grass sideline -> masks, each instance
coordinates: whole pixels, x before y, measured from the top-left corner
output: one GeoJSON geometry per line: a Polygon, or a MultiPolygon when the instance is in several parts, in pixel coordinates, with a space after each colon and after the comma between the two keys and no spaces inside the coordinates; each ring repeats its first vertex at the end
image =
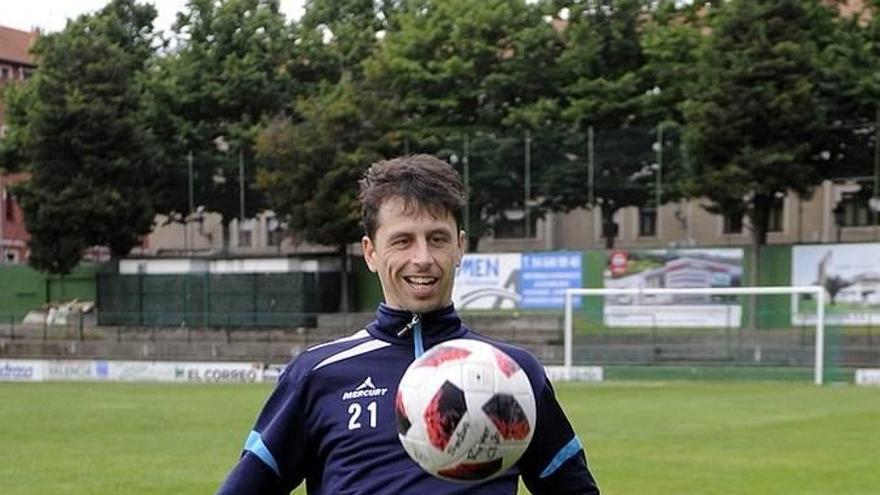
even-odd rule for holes
{"type": "MultiPolygon", "coordinates": [[[[849,386],[815,387],[806,383],[774,382],[608,382],[600,384],[561,384],[556,390],[588,450],[590,463],[605,495],[672,493],[709,495],[718,494],[875,494],[880,486],[880,470],[876,470],[876,454],[880,439],[876,416],[880,408],[880,389],[849,386]]],[[[0,383],[0,483],[3,495],[63,494],[156,494],[200,495],[213,493],[231,465],[270,387],[266,385],[202,385],[78,383],[0,383]]]]}

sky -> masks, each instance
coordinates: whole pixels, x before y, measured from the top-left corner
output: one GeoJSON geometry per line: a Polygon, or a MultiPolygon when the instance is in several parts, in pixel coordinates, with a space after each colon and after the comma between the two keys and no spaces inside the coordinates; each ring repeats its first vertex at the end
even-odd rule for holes
{"type": "MultiPolygon", "coordinates": [[[[82,14],[95,12],[104,6],[110,0],[0,0],[0,25],[26,31],[38,26],[43,32],[53,32],[62,30],[68,18],[74,18],[82,14]]],[[[169,31],[178,11],[182,10],[187,0],[139,0],[143,3],[150,3],[157,7],[158,16],[154,23],[156,28],[165,31],[169,31]]],[[[280,0],[281,9],[288,18],[297,18],[301,15],[302,7],[304,0],[280,0]]]]}

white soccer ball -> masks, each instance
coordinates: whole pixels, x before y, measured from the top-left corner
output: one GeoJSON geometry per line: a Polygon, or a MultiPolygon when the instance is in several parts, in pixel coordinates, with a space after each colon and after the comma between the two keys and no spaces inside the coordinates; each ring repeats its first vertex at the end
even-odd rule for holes
{"type": "Polygon", "coordinates": [[[536,414],[535,398],[528,377],[516,362],[498,348],[482,341],[467,339],[455,339],[438,344],[410,365],[399,383],[395,409],[399,438],[408,455],[428,473],[445,480],[463,482],[479,482],[501,474],[514,465],[529,445],[535,428],[536,414]]]}

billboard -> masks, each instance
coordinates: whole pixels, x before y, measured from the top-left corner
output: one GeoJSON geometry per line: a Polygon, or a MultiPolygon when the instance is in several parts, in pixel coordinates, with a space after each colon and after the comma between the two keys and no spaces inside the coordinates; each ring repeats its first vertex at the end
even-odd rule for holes
{"type": "MultiPolygon", "coordinates": [[[[825,316],[827,324],[848,325],[880,325],[880,243],[863,243],[861,244],[837,244],[794,246],[792,253],[792,285],[820,285],[826,288],[826,301],[825,316]]],[[[811,295],[792,296],[792,325],[814,324],[816,305],[811,295]]]]}
{"type": "Polygon", "coordinates": [[[43,364],[41,361],[27,360],[0,360],[0,381],[43,381],[43,364]]]}
{"type": "Polygon", "coordinates": [[[146,361],[82,360],[0,360],[0,381],[96,381],[169,382],[234,383],[249,383],[267,381],[275,381],[280,373],[279,367],[261,363],[239,362],[180,362],[146,361]]]}
{"type": "Polygon", "coordinates": [[[525,309],[562,309],[564,304],[564,291],[568,288],[582,287],[583,257],[581,252],[567,251],[516,253],[488,253],[466,254],[458,270],[453,291],[453,302],[458,310],[525,309]]]}
{"type": "MultiPolygon", "coordinates": [[[[675,249],[619,250],[610,254],[608,266],[604,275],[604,287],[609,288],[719,288],[740,286],[742,278],[743,249],[739,248],[724,249],[675,249]]],[[[742,306],[735,297],[707,294],[635,295],[622,295],[606,296],[604,302],[604,322],[606,326],[631,327],[737,327],[741,326],[742,306]]]]}
{"type": "MultiPolygon", "coordinates": [[[[557,252],[523,253],[519,290],[521,301],[520,307],[524,309],[560,309],[564,307],[565,289],[582,287],[583,281],[582,256],[580,252],[572,252],[561,251],[557,252]]],[[[574,307],[580,307],[580,298],[574,298],[573,303],[574,307]]]]}

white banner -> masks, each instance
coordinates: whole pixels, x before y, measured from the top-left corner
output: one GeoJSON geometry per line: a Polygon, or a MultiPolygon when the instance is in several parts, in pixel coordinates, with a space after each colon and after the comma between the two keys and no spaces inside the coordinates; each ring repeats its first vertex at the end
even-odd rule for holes
{"type": "MultiPolygon", "coordinates": [[[[825,312],[826,324],[847,325],[859,326],[880,324],[880,242],[860,244],[816,245],[794,246],[792,250],[792,285],[820,285],[826,287],[826,305],[825,312]]],[[[811,296],[795,295],[792,299],[792,325],[815,324],[816,302],[811,296]]]]}
{"type": "Polygon", "coordinates": [[[610,295],[604,297],[604,324],[610,327],[718,327],[739,328],[741,324],[742,308],[736,298],[725,299],[712,294],[711,289],[741,286],[743,252],[741,248],[718,248],[696,249],[676,249],[617,250],[611,255],[604,279],[604,288],[707,288],[706,294],[632,295],[610,295]]]}
{"type": "Polygon", "coordinates": [[[234,383],[276,382],[282,368],[278,365],[266,365],[262,363],[236,362],[191,362],[76,360],[0,360],[0,381],[100,381],[234,383]]]}
{"type": "Polygon", "coordinates": [[[545,366],[545,371],[549,379],[553,382],[567,381],[590,382],[600,382],[604,380],[604,368],[597,366],[572,366],[570,370],[566,370],[565,366],[545,366]]]}
{"type": "Polygon", "coordinates": [[[453,293],[453,301],[457,310],[472,309],[514,309],[519,307],[521,298],[517,291],[518,280],[522,262],[522,255],[518,253],[507,253],[505,254],[466,254],[456,275],[453,293]]]}
{"type": "Polygon", "coordinates": [[[625,306],[620,305],[614,306],[608,305],[604,306],[604,320],[606,325],[613,327],[662,327],[695,328],[715,327],[736,328],[740,326],[742,311],[741,305],[704,305],[700,306],[680,305],[661,305],[649,306],[645,305],[625,306]]]}
{"type": "Polygon", "coordinates": [[[48,381],[61,380],[84,381],[102,379],[97,374],[95,361],[69,360],[53,360],[51,361],[45,361],[45,373],[44,378],[48,381]]]}
{"type": "Polygon", "coordinates": [[[175,377],[180,376],[184,381],[191,382],[230,383],[251,383],[263,381],[263,365],[251,363],[186,363],[179,369],[175,369],[175,377]]]}
{"type": "Polygon", "coordinates": [[[0,360],[0,381],[43,381],[43,370],[44,366],[42,361],[32,360],[0,360]]]}
{"type": "Polygon", "coordinates": [[[855,373],[855,381],[856,385],[871,385],[880,386],[880,369],[858,369],[855,373]]]}

